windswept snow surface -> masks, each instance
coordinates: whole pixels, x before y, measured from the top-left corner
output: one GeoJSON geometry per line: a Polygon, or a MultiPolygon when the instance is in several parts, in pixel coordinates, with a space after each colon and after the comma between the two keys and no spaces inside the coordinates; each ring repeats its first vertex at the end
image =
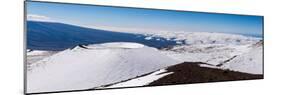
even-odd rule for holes
{"type": "Polygon", "coordinates": [[[180,46],[176,46],[168,50],[162,50],[162,53],[166,54],[166,55],[179,61],[186,62],[202,62],[210,64],[211,65],[202,65],[202,67],[216,68],[225,69],[242,72],[254,74],[263,74],[263,45],[256,46],[252,46],[260,42],[253,42],[253,44],[239,45],[235,45],[215,44],[198,45],[180,46]]]}
{"type": "Polygon", "coordinates": [[[135,43],[127,43],[124,42],[120,43],[110,43],[85,46],[83,46],[87,48],[83,48],[79,46],[72,49],[68,49],[61,52],[57,53],[52,56],[43,59],[33,64],[41,64],[38,65],[30,71],[27,72],[27,89],[28,93],[37,92],[43,92],[73,90],[85,89],[89,89],[103,85],[114,83],[129,79],[141,75],[169,66],[179,63],[179,61],[177,61],[164,55],[154,48],[135,43]]]}
{"type": "Polygon", "coordinates": [[[190,45],[176,46],[170,49],[166,50],[162,50],[162,54],[163,53],[170,57],[183,62],[202,62],[214,65],[216,65],[220,64],[229,59],[233,57],[244,53],[249,51],[251,48],[247,47],[251,45],[234,45],[216,44],[206,44],[204,45],[190,45]]]}
{"type": "Polygon", "coordinates": [[[210,67],[217,68],[216,65],[224,65],[218,68],[228,69],[238,71],[255,74],[262,74],[263,69],[263,48],[262,50],[263,45],[259,45],[258,47],[253,47],[251,46],[262,41],[262,38],[253,37],[236,34],[221,33],[209,32],[197,32],[175,31],[156,31],[154,32],[133,32],[136,33],[147,35],[146,39],[148,40],[155,37],[162,37],[168,40],[174,40],[178,42],[176,43],[180,43],[183,45],[178,45],[170,47],[171,48],[162,49],[161,52],[170,57],[176,60],[183,62],[201,62],[208,63],[210,67]]]}
{"type": "Polygon", "coordinates": [[[173,73],[174,72],[167,72],[169,73],[165,72],[168,70],[162,69],[158,71],[157,71],[145,76],[137,78],[127,81],[123,82],[107,87],[104,88],[112,88],[127,87],[142,86],[148,85],[150,83],[163,77],[173,73]]]}
{"type": "Polygon", "coordinates": [[[248,52],[241,55],[226,63],[222,65],[222,68],[228,69],[236,71],[249,73],[256,74],[263,74],[263,47],[261,46],[257,46],[259,47],[251,47],[254,49],[252,49],[248,52]]]}
{"type": "MultiPolygon", "coordinates": [[[[47,57],[51,56],[56,53],[58,52],[56,51],[49,51],[35,50],[29,50],[29,48],[26,52],[27,60],[26,58],[27,64],[27,70],[31,70],[32,65],[36,65],[37,64],[31,64],[34,63],[43,59],[47,57]]],[[[32,66],[34,67],[36,66],[32,66]]]]}
{"type": "Polygon", "coordinates": [[[210,64],[209,67],[216,68],[227,69],[244,72],[254,74],[262,74],[263,68],[262,69],[263,63],[263,57],[262,59],[263,53],[263,44],[257,45],[255,44],[262,42],[262,38],[249,37],[241,35],[221,33],[206,33],[200,32],[196,33],[188,32],[184,33],[178,32],[174,33],[167,33],[163,32],[162,34],[155,34],[157,35],[169,38],[173,37],[178,40],[184,40],[186,45],[179,45],[164,49],[161,50],[161,52],[170,57],[182,62],[202,62],[210,64]]]}

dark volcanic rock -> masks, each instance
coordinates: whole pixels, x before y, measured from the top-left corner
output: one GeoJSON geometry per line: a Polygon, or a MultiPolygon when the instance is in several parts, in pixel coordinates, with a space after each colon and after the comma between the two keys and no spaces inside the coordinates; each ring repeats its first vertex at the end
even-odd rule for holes
{"type": "Polygon", "coordinates": [[[239,72],[232,71],[226,70],[217,69],[204,67],[200,67],[199,64],[204,64],[206,63],[196,62],[185,62],[180,64],[172,66],[168,68],[167,67],[167,72],[174,72],[174,73],[161,78],[149,84],[149,86],[169,85],[178,84],[182,84],[199,83],[212,82],[227,81],[240,80],[259,79],[263,79],[263,75],[257,75],[239,72]]]}

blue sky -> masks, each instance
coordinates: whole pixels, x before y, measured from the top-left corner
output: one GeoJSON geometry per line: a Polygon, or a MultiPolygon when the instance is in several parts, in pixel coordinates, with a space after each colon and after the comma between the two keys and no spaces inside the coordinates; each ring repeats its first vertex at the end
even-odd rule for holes
{"type": "Polygon", "coordinates": [[[217,14],[190,12],[169,11],[163,10],[151,10],[145,9],[123,8],[114,7],[92,6],[85,5],[63,4],[53,3],[33,2],[27,2],[27,15],[33,15],[43,19],[50,19],[53,21],[72,23],[76,25],[97,26],[118,27],[139,29],[140,32],[143,29],[162,30],[173,31],[177,31],[200,32],[214,32],[235,33],[242,34],[255,35],[262,36],[262,23],[263,18],[260,16],[243,16],[239,15],[217,14]]]}

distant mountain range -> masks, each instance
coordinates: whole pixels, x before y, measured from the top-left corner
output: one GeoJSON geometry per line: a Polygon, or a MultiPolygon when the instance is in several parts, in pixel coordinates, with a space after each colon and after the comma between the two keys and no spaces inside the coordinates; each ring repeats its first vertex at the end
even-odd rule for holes
{"type": "Polygon", "coordinates": [[[68,48],[73,48],[73,47],[81,44],[85,45],[86,44],[95,44],[109,42],[135,42],[144,44],[148,46],[159,48],[177,44],[176,41],[168,40],[164,38],[159,37],[155,37],[149,41],[144,39],[146,36],[141,34],[125,33],[116,32],[103,30],[86,28],[67,24],[50,22],[31,21],[27,21],[27,48],[33,50],[64,50],[68,48]]]}

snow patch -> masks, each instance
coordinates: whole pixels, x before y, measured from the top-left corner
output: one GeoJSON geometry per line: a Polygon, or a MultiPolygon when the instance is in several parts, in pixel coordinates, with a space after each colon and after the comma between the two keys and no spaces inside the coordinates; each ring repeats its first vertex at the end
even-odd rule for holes
{"type": "Polygon", "coordinates": [[[167,72],[167,70],[163,69],[160,70],[155,72],[151,74],[138,78],[134,79],[124,82],[120,83],[107,87],[104,88],[113,88],[124,87],[128,87],[143,86],[148,85],[150,83],[163,77],[169,75],[173,73],[174,72],[167,72]]]}
{"type": "Polygon", "coordinates": [[[122,42],[112,42],[114,43],[109,43],[101,44],[100,46],[106,47],[109,48],[127,48],[131,49],[138,48],[142,48],[145,46],[142,44],[136,43],[122,42]]]}
{"type": "Polygon", "coordinates": [[[145,37],[145,40],[151,40],[153,38],[151,37],[145,37]]]}
{"type": "Polygon", "coordinates": [[[205,64],[199,64],[200,67],[203,67],[216,69],[222,69],[216,66],[205,64]]]}

